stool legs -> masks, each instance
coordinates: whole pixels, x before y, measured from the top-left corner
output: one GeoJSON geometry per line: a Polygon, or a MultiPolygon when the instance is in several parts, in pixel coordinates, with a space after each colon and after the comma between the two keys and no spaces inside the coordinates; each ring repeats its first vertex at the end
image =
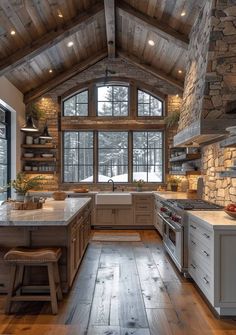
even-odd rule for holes
{"type": "Polygon", "coordinates": [[[48,267],[48,274],[49,280],[50,294],[51,300],[52,312],[53,314],[57,314],[58,313],[57,296],[57,292],[55,280],[54,273],[54,267],[52,263],[50,263],[46,266],[48,267]]]}
{"type": "Polygon", "coordinates": [[[10,277],[8,291],[6,302],[5,309],[5,313],[8,314],[10,313],[11,303],[11,299],[14,293],[15,282],[16,278],[16,270],[17,266],[15,265],[11,265],[10,273],[10,277]]]}
{"type": "Polygon", "coordinates": [[[60,302],[63,299],[61,287],[59,272],[58,263],[54,263],[54,269],[55,281],[57,285],[57,297],[60,302]]]}

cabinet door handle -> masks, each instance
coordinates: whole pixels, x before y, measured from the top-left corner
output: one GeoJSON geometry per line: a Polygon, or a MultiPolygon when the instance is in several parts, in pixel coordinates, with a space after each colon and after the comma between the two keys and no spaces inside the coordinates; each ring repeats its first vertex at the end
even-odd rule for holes
{"type": "Polygon", "coordinates": [[[209,252],[208,254],[204,249],[203,252],[206,256],[209,256],[209,252]]]}
{"type": "Polygon", "coordinates": [[[193,245],[197,245],[196,244],[192,239],[191,242],[193,245]]]}
{"type": "Polygon", "coordinates": [[[203,233],[203,237],[204,236],[209,239],[210,237],[211,236],[205,233],[203,233]]]}
{"type": "Polygon", "coordinates": [[[207,285],[209,282],[206,278],[207,277],[203,277],[204,280],[207,285]]]}
{"type": "Polygon", "coordinates": [[[191,267],[194,269],[196,269],[196,266],[191,263],[191,267]]]}
{"type": "Polygon", "coordinates": [[[196,227],[191,224],[191,226],[190,224],[191,228],[196,229],[196,227]]]}

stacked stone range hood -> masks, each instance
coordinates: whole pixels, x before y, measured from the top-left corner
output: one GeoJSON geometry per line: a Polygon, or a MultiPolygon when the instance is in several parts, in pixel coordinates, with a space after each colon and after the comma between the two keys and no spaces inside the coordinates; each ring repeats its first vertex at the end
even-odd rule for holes
{"type": "Polygon", "coordinates": [[[225,127],[236,125],[236,18],[236,0],[207,0],[191,32],[189,49],[187,62],[185,83],[178,132],[174,139],[174,146],[183,146],[200,144],[219,139],[226,134],[225,127]]]}

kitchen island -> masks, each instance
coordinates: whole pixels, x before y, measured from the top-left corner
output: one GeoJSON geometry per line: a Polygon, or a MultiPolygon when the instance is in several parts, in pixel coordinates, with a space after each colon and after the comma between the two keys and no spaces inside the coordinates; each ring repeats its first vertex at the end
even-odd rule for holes
{"type": "MultiPolygon", "coordinates": [[[[88,197],[84,198],[69,198],[63,201],[56,201],[49,198],[44,204],[42,209],[32,210],[12,210],[8,203],[0,207],[0,292],[5,293],[7,289],[7,285],[9,277],[9,270],[3,259],[5,252],[10,248],[19,246],[32,247],[61,247],[62,251],[62,256],[59,261],[59,268],[63,292],[68,291],[71,286],[88,243],[90,234],[91,218],[91,199],[88,197]]],[[[35,283],[45,283],[47,277],[43,268],[36,267],[26,272],[26,280],[29,279],[35,283]]]]}

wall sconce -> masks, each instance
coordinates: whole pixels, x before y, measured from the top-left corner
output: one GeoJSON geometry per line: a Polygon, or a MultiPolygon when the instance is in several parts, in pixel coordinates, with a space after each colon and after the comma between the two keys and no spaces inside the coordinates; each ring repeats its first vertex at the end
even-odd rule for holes
{"type": "Polygon", "coordinates": [[[52,140],[52,136],[50,134],[48,130],[48,128],[47,121],[44,127],[43,131],[39,138],[42,139],[48,140],[52,140]]]}
{"type": "Polygon", "coordinates": [[[27,116],[26,122],[22,128],[21,126],[21,131],[26,132],[38,132],[39,130],[35,125],[33,121],[33,120],[32,116],[28,115],[30,116],[27,116]]]}

